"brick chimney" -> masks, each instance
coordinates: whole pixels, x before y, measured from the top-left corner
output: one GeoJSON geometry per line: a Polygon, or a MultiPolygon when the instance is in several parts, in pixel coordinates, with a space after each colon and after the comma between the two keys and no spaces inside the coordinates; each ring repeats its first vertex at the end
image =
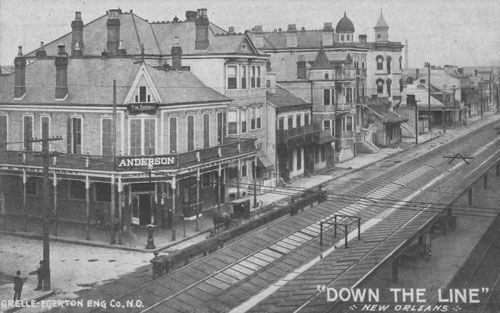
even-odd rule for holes
{"type": "Polygon", "coordinates": [[[25,75],[25,69],[27,62],[22,52],[22,46],[18,46],[19,51],[18,54],[15,59],[14,61],[15,67],[15,79],[14,94],[14,98],[18,99],[23,97],[24,96],[26,92],[25,75]]]}
{"type": "Polygon", "coordinates": [[[175,44],[176,45],[172,46],[171,52],[172,58],[172,65],[175,70],[180,71],[182,66],[182,50],[181,46],[179,46],[178,42],[178,38],[179,37],[175,36],[175,44]]]}
{"type": "Polygon", "coordinates": [[[71,24],[72,30],[72,40],[71,55],[74,56],[82,56],[83,54],[84,43],[83,42],[83,27],[84,25],[81,16],[81,12],[75,12],[75,18],[72,22],[71,24]]]}
{"type": "Polygon", "coordinates": [[[195,21],[197,16],[197,12],[195,11],[186,11],[186,15],[185,13],[186,18],[186,22],[193,22],[195,21]]]}
{"type": "Polygon", "coordinates": [[[359,42],[362,44],[366,44],[367,42],[367,35],[363,34],[362,34],[357,38],[359,38],[359,42]]]}
{"type": "Polygon", "coordinates": [[[289,48],[297,47],[297,33],[296,24],[289,24],[288,27],[286,34],[286,47],[289,48]]]}
{"type": "Polygon", "coordinates": [[[234,34],[235,32],[234,26],[229,26],[228,31],[229,34],[234,34]]]}
{"type": "Polygon", "coordinates": [[[107,29],[107,52],[111,55],[118,55],[119,44],[120,40],[120,27],[121,23],[119,17],[121,13],[121,9],[114,9],[108,11],[107,29]]]}
{"type": "Polygon", "coordinates": [[[333,44],[333,32],[334,32],[331,21],[328,23],[324,23],[324,26],[322,32],[322,40],[323,46],[332,46],[333,44]]]}
{"type": "Polygon", "coordinates": [[[44,42],[42,42],[41,41],[40,46],[36,51],[36,58],[39,59],[43,58],[47,56],[46,52],[44,48],[44,42]]]}
{"type": "Polygon", "coordinates": [[[209,45],[209,22],[207,14],[207,9],[203,8],[198,10],[197,17],[195,21],[196,28],[195,49],[198,50],[204,50],[208,49],[209,45]]]}
{"type": "Polygon", "coordinates": [[[256,25],[253,30],[254,33],[253,38],[253,42],[255,46],[257,49],[261,49],[264,48],[264,33],[262,27],[262,25],[256,25]]]}
{"type": "Polygon", "coordinates": [[[64,99],[68,94],[68,81],[67,77],[68,61],[68,55],[66,51],[64,45],[58,45],[58,53],[55,59],[56,72],[56,76],[55,99],[64,99]]]}

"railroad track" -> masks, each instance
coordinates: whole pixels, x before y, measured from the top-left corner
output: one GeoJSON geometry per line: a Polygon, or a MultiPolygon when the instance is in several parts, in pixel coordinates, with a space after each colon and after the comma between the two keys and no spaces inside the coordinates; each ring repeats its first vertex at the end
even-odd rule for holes
{"type": "MultiPolygon", "coordinates": [[[[135,290],[121,297],[122,303],[128,299],[142,299],[145,306],[135,310],[146,312],[224,312],[250,300],[251,296],[274,284],[305,263],[322,255],[333,260],[333,265],[318,269],[328,275],[318,281],[317,271],[308,273],[316,264],[298,274],[295,279],[267,297],[246,308],[253,312],[263,312],[283,304],[287,310],[292,306],[304,310],[320,297],[315,293],[316,285],[322,282],[330,284],[349,276],[350,281],[376,265],[370,255],[379,261],[387,255],[389,246],[393,249],[412,236],[420,224],[437,214],[435,210],[422,214],[415,210],[393,208],[398,213],[388,218],[378,218],[375,225],[365,225],[364,236],[367,240],[353,244],[352,249],[337,251],[328,255],[318,242],[319,224],[336,214],[357,215],[364,221],[372,221],[388,210],[382,203],[387,199],[397,201],[413,196],[420,189],[455,166],[442,159],[443,151],[451,145],[444,145],[418,158],[409,161],[341,195],[333,196],[331,200],[293,217],[281,220],[268,227],[263,227],[211,255],[207,256],[135,290]],[[362,263],[364,270],[357,272],[352,271],[362,263]],[[410,224],[416,224],[408,230],[401,231],[410,224]],[[299,298],[302,304],[296,303],[299,298]]],[[[483,127],[454,142],[471,141],[475,144],[461,147],[461,153],[469,155],[492,140],[491,134],[485,136],[482,132],[483,127]]],[[[331,235],[331,227],[325,230],[326,248],[339,240],[331,235]]],[[[421,201],[428,201],[427,194],[421,201]]]]}

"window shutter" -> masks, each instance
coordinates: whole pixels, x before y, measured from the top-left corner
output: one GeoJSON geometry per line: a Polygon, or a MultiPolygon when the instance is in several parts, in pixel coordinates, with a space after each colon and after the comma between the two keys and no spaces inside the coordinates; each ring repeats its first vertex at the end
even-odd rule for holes
{"type": "Polygon", "coordinates": [[[71,142],[72,136],[72,131],[71,125],[72,127],[71,118],[68,118],[67,121],[67,154],[71,154],[72,152],[71,148],[72,144],[71,142]]]}

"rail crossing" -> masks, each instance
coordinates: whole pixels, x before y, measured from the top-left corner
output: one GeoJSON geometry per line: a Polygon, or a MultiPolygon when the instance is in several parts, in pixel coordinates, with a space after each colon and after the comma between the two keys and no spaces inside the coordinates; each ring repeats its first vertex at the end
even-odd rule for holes
{"type": "MultiPolygon", "coordinates": [[[[157,279],[122,296],[119,300],[142,299],[144,307],[136,308],[135,312],[325,312],[346,310],[343,303],[327,302],[324,292],[318,289],[318,285],[340,288],[352,288],[360,285],[382,264],[396,261],[399,255],[414,242],[427,240],[432,223],[457,197],[468,192],[470,186],[481,178],[488,169],[498,165],[500,158],[499,139],[494,129],[488,125],[481,128],[384,173],[342,194],[329,194],[329,200],[300,214],[272,223],[246,235],[220,250],[157,279]],[[349,248],[343,249],[343,238],[333,236],[333,226],[325,223],[323,227],[323,246],[319,245],[320,225],[324,222],[332,219],[336,214],[361,217],[361,240],[358,240],[358,230],[353,228],[348,236],[349,248]],[[451,150],[465,156],[474,157],[470,164],[455,162],[451,163],[442,156],[451,150]]],[[[486,212],[493,217],[496,212],[486,212]]]]}

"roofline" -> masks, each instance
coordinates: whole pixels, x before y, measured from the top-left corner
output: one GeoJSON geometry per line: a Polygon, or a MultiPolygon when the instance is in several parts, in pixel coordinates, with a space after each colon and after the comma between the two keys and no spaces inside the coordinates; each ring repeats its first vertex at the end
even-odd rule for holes
{"type": "MultiPolygon", "coordinates": [[[[30,107],[58,107],[62,109],[66,109],[69,111],[76,109],[81,109],[101,107],[103,108],[112,107],[114,103],[87,103],[64,102],[34,103],[28,103],[19,101],[21,102],[0,102],[0,108],[12,106],[12,109],[20,109],[25,110],[30,107]]],[[[218,103],[223,106],[228,105],[234,100],[229,98],[226,100],[209,100],[199,101],[181,102],[171,103],[173,104],[165,103],[158,103],[159,108],[172,107],[177,107],[182,105],[201,104],[214,104],[218,103]]],[[[126,109],[127,104],[121,103],[116,105],[117,109],[122,108],[126,109]]]]}
{"type": "MultiPolygon", "coordinates": [[[[286,53],[291,51],[292,50],[307,52],[317,52],[317,50],[321,47],[319,46],[316,47],[308,48],[290,47],[292,48],[264,48],[260,49],[260,50],[271,53],[283,52],[286,53]]],[[[327,46],[323,46],[324,50],[327,51],[343,51],[350,50],[361,51],[361,52],[370,50],[370,48],[352,47],[339,47],[327,46]]]]}

